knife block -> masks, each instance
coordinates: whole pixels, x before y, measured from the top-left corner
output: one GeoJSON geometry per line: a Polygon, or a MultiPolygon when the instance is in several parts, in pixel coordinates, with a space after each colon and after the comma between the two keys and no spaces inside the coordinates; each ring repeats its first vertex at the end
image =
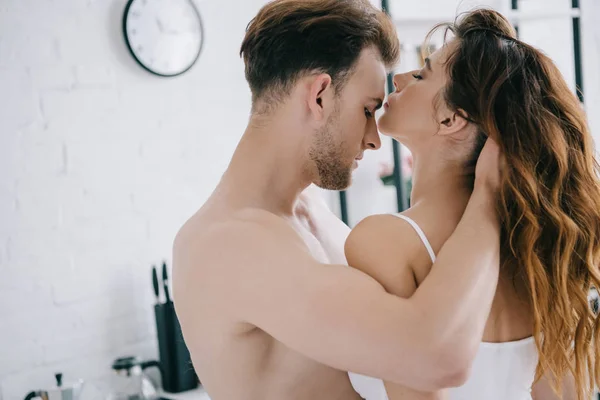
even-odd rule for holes
{"type": "Polygon", "coordinates": [[[154,305],[156,325],[158,340],[159,359],[163,372],[162,381],[163,391],[171,393],[177,393],[194,389],[199,386],[199,381],[193,367],[189,351],[184,341],[180,324],[176,315],[173,301],[154,305]]]}

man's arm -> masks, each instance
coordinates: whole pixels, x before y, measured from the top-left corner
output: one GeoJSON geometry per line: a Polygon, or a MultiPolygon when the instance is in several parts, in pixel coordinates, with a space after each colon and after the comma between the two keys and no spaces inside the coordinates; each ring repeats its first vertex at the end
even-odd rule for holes
{"type": "Polygon", "coordinates": [[[441,355],[448,357],[446,361],[458,363],[462,371],[460,383],[465,380],[480,343],[496,289],[499,269],[499,252],[500,232],[495,209],[495,197],[481,192],[473,194],[462,218],[455,231],[443,246],[429,274],[410,299],[415,307],[427,313],[429,317],[423,322],[423,331],[435,332],[441,355]]]}
{"type": "Polygon", "coordinates": [[[489,137],[481,152],[476,166],[474,190],[462,218],[454,232],[443,246],[431,271],[410,299],[415,307],[429,314],[422,328],[428,332],[435,332],[442,356],[448,357],[445,362],[457,362],[461,369],[459,383],[464,382],[481,341],[498,281],[499,265],[500,225],[496,211],[497,199],[496,193],[501,181],[501,166],[504,162],[498,145],[489,137]]]}
{"type": "Polygon", "coordinates": [[[350,265],[363,271],[383,285],[387,292],[407,299],[411,306],[418,310],[417,315],[426,315],[419,322],[420,340],[428,344],[420,359],[411,362],[415,369],[427,370],[430,365],[445,366],[449,378],[434,389],[418,386],[411,382],[407,383],[389,380],[397,385],[386,383],[387,392],[399,398],[414,399],[443,399],[443,393],[435,390],[445,387],[458,386],[465,382],[482,337],[496,287],[498,274],[499,231],[492,195],[486,196],[484,191],[473,195],[462,219],[451,238],[445,243],[428,275],[417,289],[410,265],[415,255],[424,253],[423,243],[409,225],[391,216],[374,216],[366,218],[353,230],[346,244],[346,254],[350,265]]]}
{"type": "MultiPolygon", "coordinates": [[[[417,289],[417,279],[411,265],[424,263],[423,259],[431,260],[421,240],[415,231],[408,223],[390,215],[375,215],[363,219],[352,231],[346,243],[346,255],[349,264],[377,280],[385,289],[389,293],[404,298],[410,298],[417,289]]],[[[384,382],[389,399],[418,400],[441,400],[446,399],[445,391],[424,392],[391,382],[384,382]]],[[[427,368],[427,365],[415,365],[416,368],[427,368]]]]}
{"type": "Polygon", "coordinates": [[[310,358],[334,368],[409,383],[418,387],[436,387],[445,383],[448,366],[432,362],[438,358],[429,349],[430,343],[423,338],[419,325],[426,315],[417,315],[418,310],[405,300],[389,294],[371,277],[345,265],[330,265],[317,262],[291,228],[277,217],[265,215],[252,222],[246,222],[213,234],[207,244],[193,250],[203,253],[203,263],[213,264],[218,268],[232,273],[222,281],[231,283],[227,290],[227,302],[232,305],[228,311],[236,320],[257,326],[290,348],[310,358]],[[233,251],[224,251],[227,243],[233,251]],[[420,369],[414,365],[424,366],[428,362],[427,368],[420,369]]]}
{"type": "Polygon", "coordinates": [[[496,227],[482,221],[492,221],[491,208],[474,202],[453,236],[454,241],[441,252],[435,268],[445,272],[443,286],[431,285],[429,296],[423,296],[415,300],[419,291],[410,299],[403,299],[387,293],[374,279],[355,269],[340,265],[326,265],[316,262],[290,227],[278,217],[242,223],[213,234],[207,244],[193,249],[199,253],[185,258],[189,260],[200,259],[209,265],[234,272],[223,280],[232,284],[225,288],[236,319],[255,325],[296,351],[329,366],[377,377],[419,390],[429,391],[460,384],[471,360],[464,353],[472,343],[471,336],[481,335],[478,323],[466,326],[454,322],[454,318],[485,321],[485,303],[491,301],[495,287],[497,248],[493,244],[499,240],[496,227]],[[456,281],[454,289],[445,287],[452,280],[456,281]],[[444,296],[443,305],[434,300],[444,296]]]}

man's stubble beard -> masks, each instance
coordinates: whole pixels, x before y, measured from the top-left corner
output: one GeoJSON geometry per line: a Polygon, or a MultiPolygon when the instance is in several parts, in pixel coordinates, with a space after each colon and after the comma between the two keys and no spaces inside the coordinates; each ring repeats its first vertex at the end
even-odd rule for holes
{"type": "Polygon", "coordinates": [[[344,154],[345,142],[340,139],[336,139],[336,134],[341,134],[340,129],[339,112],[336,107],[335,113],[330,116],[325,126],[315,133],[315,138],[309,150],[309,157],[316,167],[318,175],[318,181],[314,183],[323,189],[332,190],[344,190],[350,185],[352,176],[352,164],[348,165],[346,155],[344,154]]]}

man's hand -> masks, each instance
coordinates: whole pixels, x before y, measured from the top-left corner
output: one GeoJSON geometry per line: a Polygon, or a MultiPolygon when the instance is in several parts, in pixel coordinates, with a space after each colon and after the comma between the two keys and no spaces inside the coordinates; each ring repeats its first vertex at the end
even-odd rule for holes
{"type": "Polygon", "coordinates": [[[485,188],[495,194],[500,184],[501,171],[504,161],[498,145],[494,140],[488,137],[488,138],[481,152],[477,162],[475,174],[475,188],[485,188]]]}

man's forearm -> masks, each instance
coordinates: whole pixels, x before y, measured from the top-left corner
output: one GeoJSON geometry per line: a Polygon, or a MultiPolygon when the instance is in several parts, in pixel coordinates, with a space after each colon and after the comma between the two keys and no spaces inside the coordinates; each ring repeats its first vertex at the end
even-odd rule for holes
{"type": "Polygon", "coordinates": [[[495,197],[483,187],[473,193],[462,219],[452,235],[444,245],[430,273],[411,299],[416,307],[421,309],[426,317],[423,329],[424,334],[433,334],[437,344],[450,347],[450,352],[455,351],[468,358],[475,355],[476,347],[481,340],[498,281],[500,230],[495,208],[495,197]]]}

